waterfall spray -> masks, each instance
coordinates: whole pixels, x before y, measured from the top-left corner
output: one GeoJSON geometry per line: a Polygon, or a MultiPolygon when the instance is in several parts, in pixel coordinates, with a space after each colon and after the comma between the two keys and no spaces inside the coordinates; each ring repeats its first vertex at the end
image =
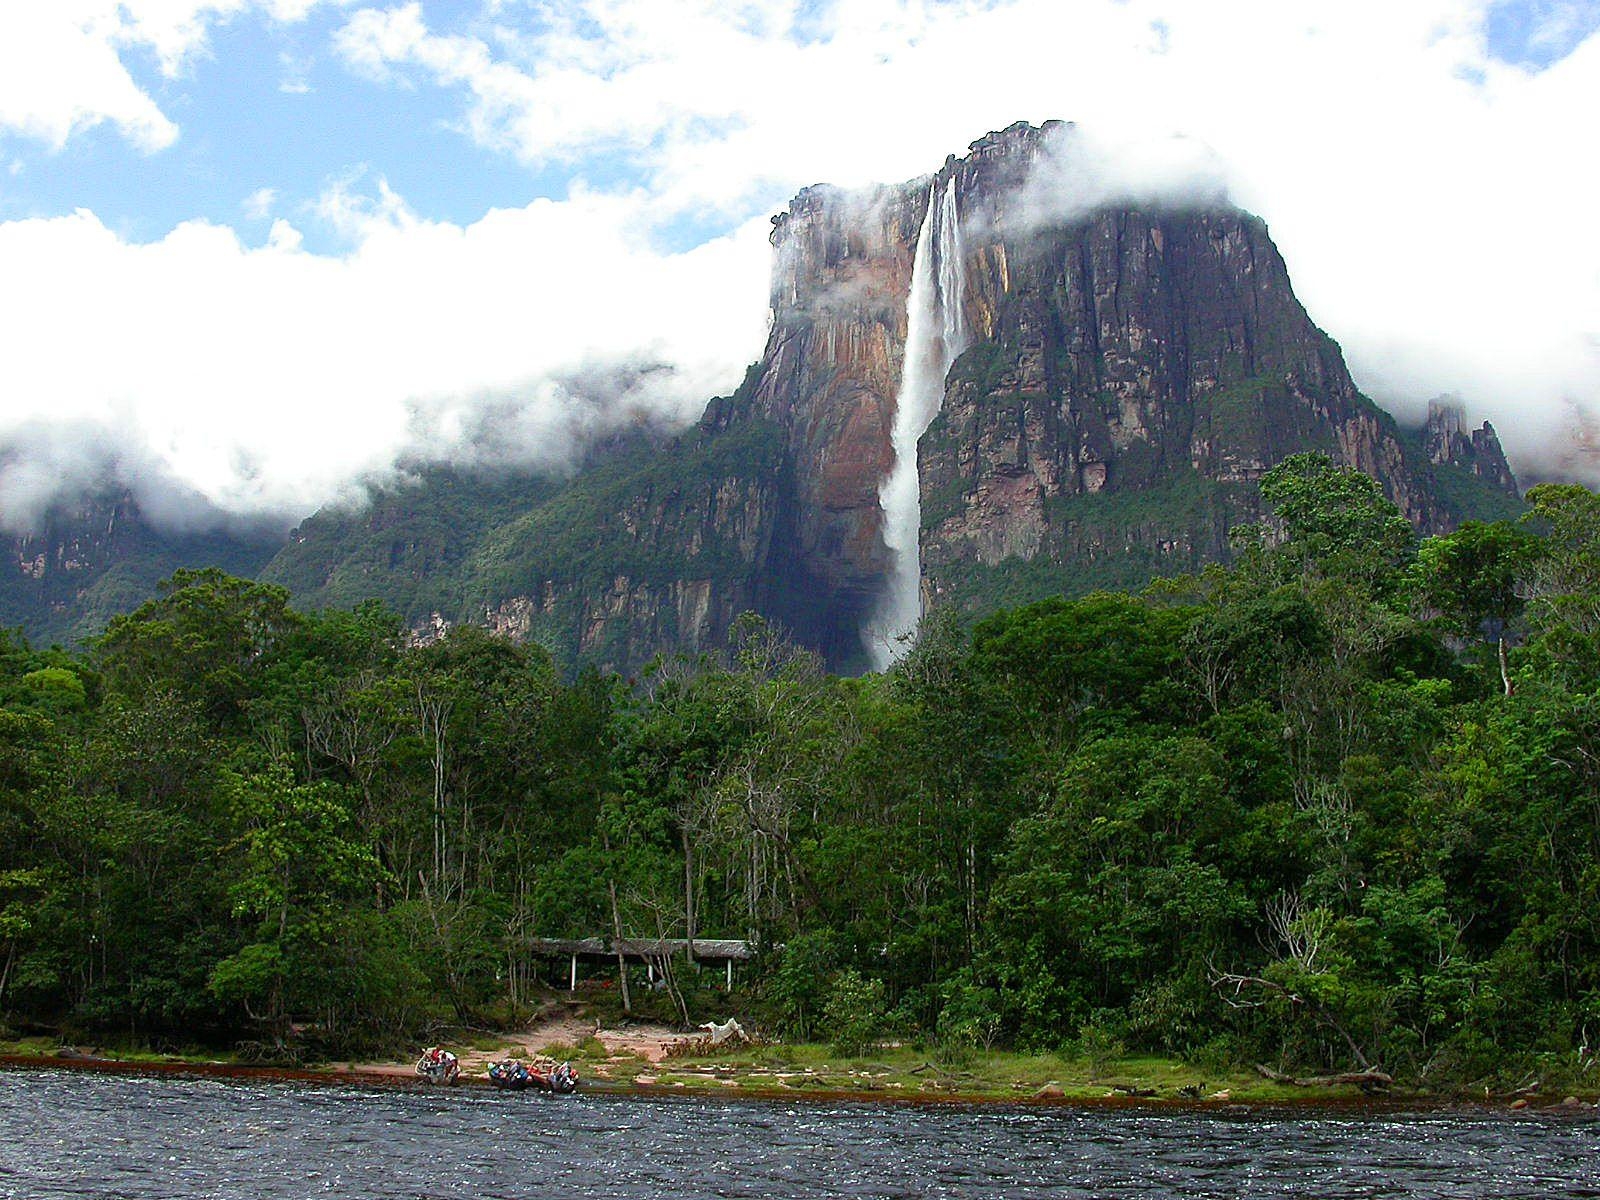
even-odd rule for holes
{"type": "Polygon", "coordinates": [[[918,234],[907,306],[907,333],[891,438],[894,455],[892,469],[879,488],[884,540],[891,559],[886,592],[862,634],[875,667],[885,669],[907,650],[921,616],[920,522],[921,518],[917,447],[921,437],[941,408],[947,371],[969,341],[963,310],[965,276],[954,178],[950,179],[941,195],[936,183],[930,187],[927,209],[918,234]]]}

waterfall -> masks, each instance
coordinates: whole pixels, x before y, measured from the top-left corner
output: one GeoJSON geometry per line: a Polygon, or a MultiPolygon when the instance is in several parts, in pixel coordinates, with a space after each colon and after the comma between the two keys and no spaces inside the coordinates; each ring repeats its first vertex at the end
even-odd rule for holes
{"type": "Polygon", "coordinates": [[[884,540],[891,559],[886,591],[862,633],[875,667],[885,669],[904,653],[921,617],[920,484],[918,473],[918,442],[941,408],[947,372],[969,340],[963,311],[964,267],[954,178],[940,194],[936,181],[930,188],[926,212],[918,234],[907,306],[907,330],[901,380],[897,394],[891,440],[894,455],[892,469],[879,488],[884,540]]]}

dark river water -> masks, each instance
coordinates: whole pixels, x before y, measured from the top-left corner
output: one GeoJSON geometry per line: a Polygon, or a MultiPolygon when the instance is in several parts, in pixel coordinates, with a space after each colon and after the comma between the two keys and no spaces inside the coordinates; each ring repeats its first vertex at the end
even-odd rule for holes
{"type": "Polygon", "coordinates": [[[1600,1117],[1593,1109],[1576,1114],[1218,1111],[981,1107],[901,1107],[843,1103],[513,1094],[466,1089],[441,1092],[30,1071],[0,1071],[0,1197],[85,1197],[191,1198],[316,1197],[1152,1197],[1600,1197],[1600,1117]]]}

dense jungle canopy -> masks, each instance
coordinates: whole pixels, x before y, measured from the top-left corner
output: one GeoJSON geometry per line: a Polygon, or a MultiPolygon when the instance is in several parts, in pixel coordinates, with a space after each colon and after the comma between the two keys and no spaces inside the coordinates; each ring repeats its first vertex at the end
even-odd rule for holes
{"type": "MultiPolygon", "coordinates": [[[[1264,479],[1276,520],[1236,532],[1234,563],[1127,594],[1047,601],[963,623],[935,612],[894,670],[861,678],[831,677],[774,629],[748,618],[725,658],[661,660],[637,679],[559,673],[546,651],[459,627],[444,641],[416,647],[381,606],[297,613],[283,590],[209,570],[181,572],[80,655],[0,636],[0,1024],[179,1043],[252,1041],[324,1055],[398,1044],[438,1024],[514,1020],[535,995],[529,936],[738,937],[760,944],[740,1001],[775,1036],[814,1037],[827,1007],[854,1003],[869,1033],[950,1046],[1054,1047],[1091,1029],[1163,1053],[1464,1079],[1540,1058],[1565,1061],[1600,1032],[1600,498],[1576,485],[1534,487],[1524,517],[1419,542],[1370,479],[1300,454],[1264,479]]],[[[696,975],[679,970],[672,998],[685,1018],[696,1004],[696,975]]]]}

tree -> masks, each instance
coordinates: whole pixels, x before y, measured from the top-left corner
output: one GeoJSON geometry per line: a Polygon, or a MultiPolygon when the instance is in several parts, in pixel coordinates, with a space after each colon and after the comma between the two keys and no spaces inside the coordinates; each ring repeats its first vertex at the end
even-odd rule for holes
{"type": "Polygon", "coordinates": [[[349,1001],[348,982],[336,971],[338,945],[350,906],[369,899],[381,872],[374,853],[360,841],[353,824],[353,799],[346,790],[331,784],[298,785],[286,769],[276,768],[260,774],[230,775],[225,782],[229,810],[239,835],[230,848],[234,871],[230,890],[234,916],[254,919],[251,940],[213,967],[209,985],[220,998],[239,1003],[279,1041],[286,1037],[289,1016],[298,1009],[336,1010],[349,1001]]]}
{"type": "Polygon", "coordinates": [[[1186,669],[1214,714],[1242,699],[1281,695],[1292,669],[1325,652],[1331,640],[1315,608],[1298,588],[1285,586],[1264,592],[1224,598],[1201,612],[1179,641],[1186,669]]]}
{"type": "Polygon", "coordinates": [[[1274,510],[1285,531],[1286,548],[1304,565],[1355,573],[1375,582],[1382,581],[1409,558],[1415,547],[1415,533],[1396,505],[1385,498],[1378,482],[1360,471],[1337,466],[1327,455],[1315,451],[1290,455],[1261,477],[1261,496],[1274,510]]]}
{"type": "Polygon", "coordinates": [[[1172,975],[1199,974],[1206,956],[1224,945],[1229,928],[1247,910],[1243,889],[1225,873],[1243,816],[1227,789],[1222,763],[1214,748],[1201,739],[1130,734],[1095,741],[1068,762],[1049,807],[1013,825],[989,909],[992,969],[1000,983],[1026,963],[1034,980],[1001,988],[1013,1029],[1026,1043],[1054,1044],[1104,1009],[1119,1009],[1172,975]],[[1041,1010],[1028,1008],[1028,996],[1043,993],[1042,982],[1057,998],[1041,1010]]]}
{"type": "Polygon", "coordinates": [[[110,688],[134,700],[158,691],[170,691],[195,701],[219,727],[242,729],[245,708],[268,664],[270,656],[301,619],[289,609],[287,590],[230,576],[216,568],[180,570],[161,585],[161,595],[130,614],[115,617],[94,644],[96,660],[110,688]]]}
{"type": "Polygon", "coordinates": [[[1514,689],[1507,662],[1506,626],[1520,613],[1524,605],[1523,588],[1538,551],[1538,541],[1526,531],[1503,521],[1491,524],[1468,521],[1452,534],[1426,540],[1420,547],[1416,567],[1419,594],[1426,604],[1440,612],[1458,633],[1473,637],[1483,626],[1495,644],[1504,694],[1510,696],[1514,689]]]}
{"type": "Polygon", "coordinates": [[[1531,509],[1526,520],[1541,533],[1541,545],[1533,563],[1528,609],[1532,626],[1542,640],[1541,652],[1563,677],[1580,687],[1600,676],[1600,496],[1577,484],[1542,484],[1530,489],[1526,497],[1531,509]]]}

